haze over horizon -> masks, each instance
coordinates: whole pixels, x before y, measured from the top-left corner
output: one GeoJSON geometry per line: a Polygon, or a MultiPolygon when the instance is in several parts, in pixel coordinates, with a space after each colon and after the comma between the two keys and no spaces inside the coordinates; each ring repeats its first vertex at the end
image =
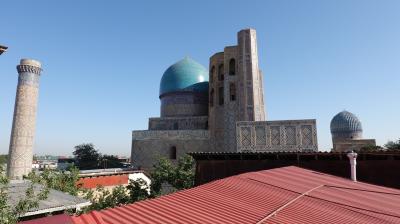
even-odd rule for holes
{"type": "Polygon", "coordinates": [[[0,22],[0,44],[8,46],[8,51],[0,56],[0,154],[8,153],[18,74],[15,67],[21,58],[32,58],[42,62],[43,72],[41,76],[34,154],[71,155],[74,146],[84,143],[93,143],[102,154],[130,155],[132,130],[147,129],[148,117],[159,117],[158,90],[161,76],[168,67],[188,55],[208,68],[208,58],[228,45],[235,45],[237,32],[242,29],[250,27],[257,29],[259,63],[264,76],[264,94],[268,120],[317,119],[319,150],[326,151],[332,147],[329,125],[334,115],[345,109],[357,115],[363,126],[363,138],[376,138],[378,145],[383,145],[389,140],[397,140],[400,136],[400,107],[399,103],[400,63],[400,1],[344,0],[327,2],[286,0],[280,1],[253,1],[245,4],[229,1],[211,1],[191,2],[171,1],[165,2],[147,1],[139,4],[128,1],[90,3],[78,1],[58,2],[40,0],[35,2],[15,1],[6,1],[2,3],[3,10],[0,22]]]}

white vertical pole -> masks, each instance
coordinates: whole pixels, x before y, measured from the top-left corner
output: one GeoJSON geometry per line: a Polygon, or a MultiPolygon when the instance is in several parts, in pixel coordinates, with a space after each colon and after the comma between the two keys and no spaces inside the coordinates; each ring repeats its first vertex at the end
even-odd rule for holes
{"type": "Polygon", "coordinates": [[[352,151],[346,155],[348,156],[348,157],[350,161],[351,171],[351,179],[355,182],[357,182],[356,175],[356,163],[357,153],[356,153],[352,151]]]}

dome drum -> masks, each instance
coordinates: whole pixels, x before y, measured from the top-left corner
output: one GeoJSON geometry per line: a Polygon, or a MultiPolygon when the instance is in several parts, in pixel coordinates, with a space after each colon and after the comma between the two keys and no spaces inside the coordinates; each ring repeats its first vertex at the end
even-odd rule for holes
{"type": "Polygon", "coordinates": [[[175,92],[171,93],[164,94],[161,100],[161,117],[176,117],[197,116],[208,116],[208,93],[190,92],[175,92]]]}
{"type": "Polygon", "coordinates": [[[160,85],[160,92],[159,96],[161,101],[161,117],[199,116],[208,116],[208,90],[209,86],[208,81],[208,70],[200,64],[187,57],[169,67],[163,74],[160,85]]]}

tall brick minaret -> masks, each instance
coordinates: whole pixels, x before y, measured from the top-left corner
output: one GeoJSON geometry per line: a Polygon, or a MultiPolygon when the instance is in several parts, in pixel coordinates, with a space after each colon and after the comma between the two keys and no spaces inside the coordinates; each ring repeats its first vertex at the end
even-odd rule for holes
{"type": "Polygon", "coordinates": [[[241,121],[266,121],[263,90],[263,78],[262,73],[259,67],[256,30],[249,28],[241,30],[237,34],[237,45],[233,46],[226,46],[223,52],[219,52],[210,57],[209,98],[209,122],[210,138],[215,151],[229,151],[233,152],[237,150],[236,143],[236,122],[241,121]]]}
{"type": "Polygon", "coordinates": [[[27,175],[32,169],[33,150],[36,121],[36,116],[38,97],[39,81],[41,70],[41,63],[35,60],[29,59],[21,59],[20,63],[17,68],[19,74],[13,120],[12,129],[10,141],[9,154],[7,170],[7,174],[10,179],[22,179],[23,175],[27,175]]]}

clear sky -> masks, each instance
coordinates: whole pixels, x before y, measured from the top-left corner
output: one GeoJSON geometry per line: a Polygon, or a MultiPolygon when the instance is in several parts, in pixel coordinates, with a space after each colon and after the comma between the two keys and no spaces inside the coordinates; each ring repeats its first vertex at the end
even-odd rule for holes
{"type": "Polygon", "coordinates": [[[187,55],[207,67],[209,58],[214,53],[223,50],[224,46],[236,44],[236,34],[240,29],[251,27],[257,29],[260,66],[264,74],[264,90],[268,120],[317,118],[319,150],[331,149],[330,120],[335,114],[345,109],[356,114],[362,122],[365,138],[376,138],[379,145],[400,137],[400,1],[379,0],[371,1],[340,0],[328,1],[305,0],[247,1],[77,1],[22,1],[14,0],[1,2],[0,27],[0,43],[8,46],[10,51],[0,56],[0,153],[7,153],[8,149],[17,81],[16,66],[21,58],[32,58],[43,62],[43,71],[41,78],[35,150],[36,154],[70,155],[75,145],[91,141],[102,153],[130,155],[131,130],[147,129],[148,118],[159,116],[158,88],[161,76],[169,66],[187,55]]]}

